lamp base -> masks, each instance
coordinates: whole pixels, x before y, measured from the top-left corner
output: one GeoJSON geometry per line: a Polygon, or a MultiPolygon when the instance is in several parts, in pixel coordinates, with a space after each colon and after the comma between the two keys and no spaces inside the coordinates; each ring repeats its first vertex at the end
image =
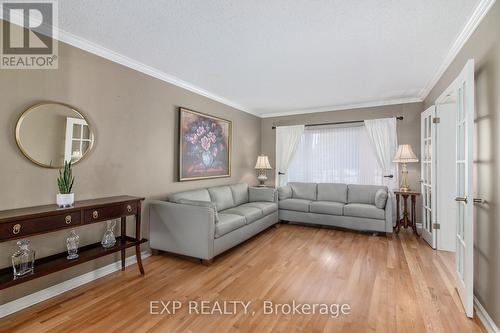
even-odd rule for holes
{"type": "Polygon", "coordinates": [[[400,191],[402,192],[406,192],[410,191],[410,188],[408,182],[408,174],[407,165],[406,163],[402,163],[402,177],[400,185],[400,191]]]}
{"type": "Polygon", "coordinates": [[[266,171],[264,169],[260,169],[259,172],[259,174],[257,178],[258,179],[260,184],[257,186],[261,187],[264,187],[266,182],[268,178],[267,179],[266,171]]]}

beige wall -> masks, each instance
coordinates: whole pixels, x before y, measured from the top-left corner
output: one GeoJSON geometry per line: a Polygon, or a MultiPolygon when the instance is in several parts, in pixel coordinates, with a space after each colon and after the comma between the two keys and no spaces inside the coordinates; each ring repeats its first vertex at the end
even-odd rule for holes
{"type": "Polygon", "coordinates": [[[499,214],[500,196],[500,166],[498,162],[500,155],[500,149],[498,133],[500,129],[500,48],[499,34],[500,30],[500,2],[496,3],[435,86],[424,102],[426,107],[432,105],[437,98],[451,83],[465,65],[467,60],[473,58],[475,62],[476,113],[475,122],[475,149],[474,153],[475,165],[475,197],[487,200],[488,205],[475,205],[474,266],[474,293],[496,324],[500,327],[500,218],[499,214]]]}
{"type": "MultiPolygon", "coordinates": [[[[284,125],[315,124],[342,121],[360,120],[399,116],[404,116],[403,120],[397,121],[398,141],[399,144],[411,144],[417,156],[420,157],[420,113],[423,108],[422,103],[413,103],[409,104],[404,104],[347,110],[326,112],[298,115],[268,118],[264,118],[261,123],[262,129],[262,153],[268,155],[272,167],[275,168],[275,130],[272,129],[273,126],[284,125]]],[[[415,190],[420,188],[420,163],[412,163],[408,165],[410,187],[415,190]]],[[[274,184],[274,168],[268,175],[268,184],[274,184]]],[[[417,216],[420,212],[419,208],[417,216]]]]}
{"type": "MultiPolygon", "coordinates": [[[[260,118],[248,114],[72,47],[59,43],[59,70],[0,70],[0,150],[1,154],[0,171],[0,210],[51,203],[55,203],[57,170],[41,168],[28,161],[15,146],[14,129],[18,118],[26,108],[38,102],[46,100],[68,103],[78,109],[87,117],[96,134],[96,145],[87,158],[75,166],[74,171],[76,178],[74,189],[77,199],[84,199],[124,194],[143,196],[150,198],[164,198],[171,192],[237,182],[256,183],[256,175],[253,167],[260,148],[260,118]],[[177,126],[176,118],[178,105],[233,121],[233,140],[232,177],[206,181],[176,182],[177,168],[176,148],[177,144],[177,126]]],[[[118,259],[117,257],[107,257],[0,292],[0,304],[95,269],[118,259]]],[[[64,250],[67,230],[50,235],[30,237],[39,258],[64,250]]],[[[83,244],[100,241],[104,228],[104,223],[77,229],[83,244]]],[[[10,255],[15,247],[15,242],[0,243],[0,267],[9,266],[10,255]]],[[[147,210],[142,234],[148,235],[147,210]]]]}

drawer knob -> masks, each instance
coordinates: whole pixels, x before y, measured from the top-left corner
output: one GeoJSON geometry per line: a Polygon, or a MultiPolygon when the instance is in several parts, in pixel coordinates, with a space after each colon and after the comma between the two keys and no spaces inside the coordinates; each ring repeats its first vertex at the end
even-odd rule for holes
{"type": "Polygon", "coordinates": [[[127,205],[126,208],[128,213],[132,212],[132,206],[131,205],[127,205]]]}
{"type": "Polygon", "coordinates": [[[93,211],[93,214],[92,215],[94,219],[97,219],[99,216],[98,211],[93,211]]]}
{"type": "Polygon", "coordinates": [[[72,219],[71,215],[67,215],[65,218],[65,223],[69,225],[72,221],[72,219]]]}
{"type": "Polygon", "coordinates": [[[13,234],[17,235],[17,233],[18,235],[21,229],[21,225],[19,224],[15,224],[13,227],[13,234]]]}

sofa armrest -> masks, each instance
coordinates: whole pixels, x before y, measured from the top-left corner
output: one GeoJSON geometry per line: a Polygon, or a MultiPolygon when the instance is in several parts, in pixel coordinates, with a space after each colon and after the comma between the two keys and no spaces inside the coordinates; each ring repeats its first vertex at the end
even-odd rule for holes
{"type": "Polygon", "coordinates": [[[204,201],[185,199],[178,199],[174,202],[176,203],[190,205],[194,206],[210,208],[214,211],[214,217],[216,224],[219,220],[219,219],[217,207],[215,203],[208,201],[204,201]]]}
{"type": "Polygon", "coordinates": [[[264,187],[249,187],[249,202],[277,202],[277,192],[274,188],[264,187]]]}
{"type": "Polygon", "coordinates": [[[214,255],[215,213],[214,208],[207,206],[199,206],[191,204],[183,204],[156,200],[152,200],[149,205],[150,219],[150,248],[157,250],[161,250],[201,259],[212,259],[214,255]]]}
{"type": "Polygon", "coordinates": [[[392,233],[393,231],[393,224],[395,219],[395,215],[394,204],[395,197],[392,191],[388,191],[388,195],[386,204],[385,209],[385,218],[386,224],[385,226],[386,232],[392,233]]]}
{"type": "Polygon", "coordinates": [[[279,200],[283,200],[288,199],[292,197],[292,191],[291,186],[287,184],[288,185],[283,186],[278,188],[278,194],[279,200]]]}

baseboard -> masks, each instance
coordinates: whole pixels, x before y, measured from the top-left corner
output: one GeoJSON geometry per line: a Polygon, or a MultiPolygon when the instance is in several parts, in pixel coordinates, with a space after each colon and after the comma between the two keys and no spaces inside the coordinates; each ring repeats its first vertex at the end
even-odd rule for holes
{"type": "Polygon", "coordinates": [[[486,330],[490,333],[500,333],[499,329],[494,322],[485,309],[476,297],[474,297],[474,307],[476,311],[477,316],[482,323],[486,330]]]}
{"type": "MultiPolygon", "coordinates": [[[[7,303],[0,306],[0,318],[4,317],[11,314],[36,304],[75,288],[105,276],[121,269],[121,260],[113,263],[63,282],[58,284],[23,297],[7,303]]],[[[135,256],[126,257],[125,265],[128,266],[135,264],[137,262],[135,256]]],[[[143,251],[140,256],[144,259],[151,255],[151,251],[143,251]]]]}

